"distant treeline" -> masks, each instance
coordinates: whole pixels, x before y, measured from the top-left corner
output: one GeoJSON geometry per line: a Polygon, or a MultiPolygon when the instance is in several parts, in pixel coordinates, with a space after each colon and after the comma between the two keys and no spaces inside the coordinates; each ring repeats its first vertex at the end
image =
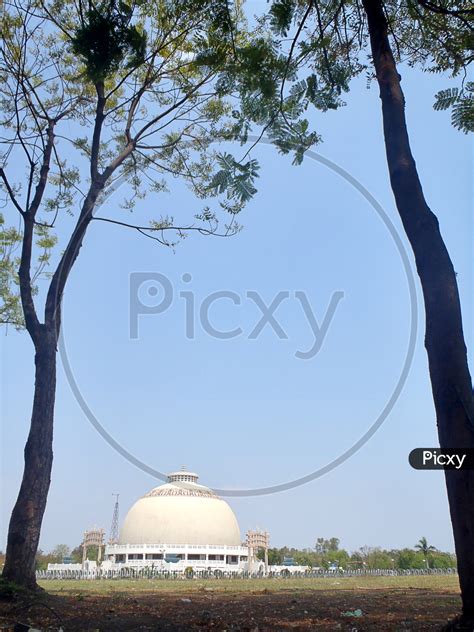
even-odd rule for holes
{"type": "MultiPolygon", "coordinates": [[[[39,549],[36,556],[36,570],[46,570],[49,563],[60,563],[67,559],[70,561],[78,563],[82,562],[82,546],[78,546],[71,550],[70,547],[64,544],[59,544],[55,548],[49,552],[44,552],[43,550],[39,549]]],[[[93,546],[89,547],[87,556],[89,560],[97,560],[98,551],[97,547],[93,546]]],[[[5,557],[5,553],[0,551],[0,570],[3,566],[5,557]]]]}
{"type": "MultiPolygon", "coordinates": [[[[376,547],[363,546],[359,550],[350,553],[346,550],[339,547],[339,539],[335,538],[325,539],[319,537],[314,548],[298,549],[285,546],[280,548],[270,548],[268,552],[269,565],[293,564],[323,568],[340,567],[346,570],[351,569],[397,569],[452,568],[456,567],[456,558],[453,554],[441,551],[426,542],[426,538],[422,538],[413,548],[393,549],[389,550],[376,547]]],[[[263,550],[257,554],[260,559],[264,558],[263,550]]]]}

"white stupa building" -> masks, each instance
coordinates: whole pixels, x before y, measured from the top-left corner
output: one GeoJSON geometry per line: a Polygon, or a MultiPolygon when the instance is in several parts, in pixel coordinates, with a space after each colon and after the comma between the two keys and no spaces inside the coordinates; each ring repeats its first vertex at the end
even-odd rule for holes
{"type": "Polygon", "coordinates": [[[137,500],[127,513],[117,541],[110,541],[105,547],[105,555],[101,557],[104,529],[95,528],[84,533],[82,564],[64,560],[60,563],[49,563],[47,571],[36,571],[39,578],[66,578],[127,577],[137,572],[151,576],[164,574],[181,575],[191,571],[207,578],[210,573],[217,576],[221,572],[227,576],[240,574],[259,575],[268,573],[283,574],[306,572],[307,567],[293,565],[268,566],[269,533],[261,530],[247,531],[244,543],[236,517],[230,506],[211,489],[198,483],[198,475],[183,469],[168,475],[168,482],[153,489],[137,500]],[[87,546],[95,546],[99,548],[98,562],[87,559],[87,546]],[[258,550],[264,550],[264,561],[257,558],[258,550]]]}
{"type": "Polygon", "coordinates": [[[198,483],[198,474],[183,470],[168,475],[168,482],[153,489],[136,501],[125,517],[118,543],[108,544],[105,549],[105,560],[115,565],[138,568],[149,566],[159,569],[182,572],[186,569],[201,570],[243,571],[248,569],[248,547],[242,543],[238,522],[230,506],[212,490],[198,483]]]}

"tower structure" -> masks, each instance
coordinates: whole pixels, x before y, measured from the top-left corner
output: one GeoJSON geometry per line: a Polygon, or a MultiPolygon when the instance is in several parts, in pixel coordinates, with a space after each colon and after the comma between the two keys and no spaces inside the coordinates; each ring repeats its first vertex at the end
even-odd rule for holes
{"type": "Polygon", "coordinates": [[[119,493],[113,494],[116,500],[115,501],[110,531],[109,538],[109,544],[117,544],[119,540],[119,493]]]}
{"type": "Polygon", "coordinates": [[[263,549],[264,551],[265,574],[268,574],[268,559],[269,537],[269,533],[258,530],[253,531],[249,530],[246,534],[246,545],[248,549],[248,570],[251,572],[254,565],[257,561],[257,553],[259,549],[263,549]]]}
{"type": "Polygon", "coordinates": [[[88,547],[94,546],[98,548],[98,554],[97,561],[99,565],[102,557],[102,548],[104,544],[104,530],[96,527],[92,529],[84,532],[84,537],[82,545],[83,551],[83,558],[82,562],[84,567],[84,565],[87,559],[87,551],[88,547]]]}

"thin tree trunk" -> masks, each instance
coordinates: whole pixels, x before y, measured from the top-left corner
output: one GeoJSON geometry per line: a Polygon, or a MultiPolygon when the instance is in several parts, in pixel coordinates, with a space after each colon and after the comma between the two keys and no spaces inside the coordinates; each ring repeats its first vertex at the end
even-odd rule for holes
{"type": "Polygon", "coordinates": [[[53,457],[53,431],[56,382],[56,349],[61,323],[61,300],[71,270],[76,260],[92,217],[95,205],[108,180],[134,150],[135,144],[131,140],[102,174],[98,172],[100,145],[106,103],[103,81],[96,84],[97,96],[96,112],[90,159],[91,179],[89,190],[83,201],[77,223],[50,282],[45,304],[45,324],[40,324],[36,313],[31,285],[31,262],[34,233],[35,218],[42,201],[47,182],[54,142],[54,126],[58,119],[50,120],[40,175],[33,200],[28,210],[22,213],[25,222],[19,276],[23,311],[26,327],[35,346],[35,390],[30,430],[24,454],[25,458],[24,472],[20,490],[10,521],[3,577],[25,587],[36,588],[35,569],[35,559],[38,547],[41,527],[49,490],[53,457]]]}
{"type": "MultiPolygon", "coordinates": [[[[61,300],[68,277],[81,248],[84,236],[90,223],[94,206],[98,196],[105,184],[105,180],[101,179],[92,183],[89,192],[84,201],[76,227],[64,252],[50,283],[45,306],[45,324],[39,324],[33,307],[28,312],[29,302],[22,301],[28,330],[35,345],[35,388],[30,431],[24,453],[25,461],[23,477],[18,497],[10,519],[5,564],[2,576],[22,586],[29,588],[37,588],[35,573],[35,560],[39,542],[40,532],[50,484],[53,455],[53,433],[56,386],[56,350],[61,321],[61,300]]],[[[23,275],[27,271],[24,294],[28,296],[31,283],[29,279],[29,257],[22,256],[23,275]]],[[[31,244],[32,230],[30,226],[28,231],[24,230],[31,244]]]]}
{"type": "MultiPolygon", "coordinates": [[[[362,0],[367,15],[373,60],[380,90],[386,151],[392,189],[400,216],[413,250],[424,296],[426,321],[425,346],[427,351],[432,389],[437,418],[439,440],[441,448],[474,448],[474,409],[471,377],[469,371],[463,332],[461,311],[455,271],[440,232],[437,219],[426,203],[410,147],[405,116],[405,102],[395,61],[389,43],[387,22],[381,0],[362,0]]],[[[474,470],[445,470],[445,476],[456,550],[463,605],[463,615],[466,620],[474,617],[474,470]]]]}
{"type": "Polygon", "coordinates": [[[49,488],[53,458],[52,442],[53,438],[53,426],[56,380],[56,336],[54,331],[48,331],[44,325],[39,325],[35,356],[35,383],[33,407],[30,430],[24,453],[24,472],[19,494],[10,519],[5,566],[3,572],[4,578],[33,589],[37,587],[35,575],[35,560],[39,542],[40,531],[49,488]]]}

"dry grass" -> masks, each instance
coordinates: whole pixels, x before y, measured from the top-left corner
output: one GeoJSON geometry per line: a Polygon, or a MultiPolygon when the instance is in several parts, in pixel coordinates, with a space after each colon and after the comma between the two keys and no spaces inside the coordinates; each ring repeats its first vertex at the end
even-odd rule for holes
{"type": "Polygon", "coordinates": [[[418,589],[458,593],[459,589],[458,577],[450,575],[374,577],[369,576],[353,577],[303,578],[219,579],[220,580],[184,579],[171,580],[163,579],[135,579],[99,580],[44,580],[39,583],[48,593],[60,595],[74,595],[81,594],[100,595],[160,592],[169,594],[175,593],[211,592],[220,593],[257,593],[268,590],[272,592],[287,591],[348,590],[369,590],[418,589]]]}

